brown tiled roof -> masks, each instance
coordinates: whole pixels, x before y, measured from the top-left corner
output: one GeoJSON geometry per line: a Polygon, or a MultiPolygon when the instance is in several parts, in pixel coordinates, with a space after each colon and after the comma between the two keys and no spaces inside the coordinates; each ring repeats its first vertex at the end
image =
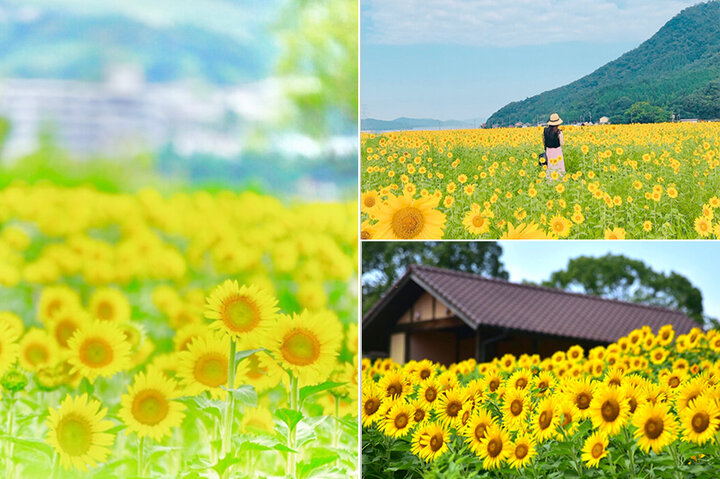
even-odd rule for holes
{"type": "Polygon", "coordinates": [[[647,325],[656,333],[663,324],[672,324],[678,334],[688,333],[697,323],[681,312],[665,308],[625,302],[549,288],[481,277],[473,274],[425,266],[412,265],[401,279],[368,312],[363,319],[363,329],[390,304],[396,296],[402,296],[401,289],[410,283],[415,283],[441,300],[451,308],[457,316],[473,328],[481,326],[492,326],[595,341],[613,342],[637,328],[647,325]]]}

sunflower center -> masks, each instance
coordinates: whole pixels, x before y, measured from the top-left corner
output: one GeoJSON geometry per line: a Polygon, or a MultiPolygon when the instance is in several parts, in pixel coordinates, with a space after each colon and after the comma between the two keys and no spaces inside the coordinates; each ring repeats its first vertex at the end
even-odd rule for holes
{"type": "Polygon", "coordinates": [[[518,444],[515,450],[515,457],[520,460],[526,457],[529,451],[528,445],[524,444],[518,444]]]}
{"type": "Polygon", "coordinates": [[[594,459],[596,459],[600,457],[603,453],[604,452],[604,448],[603,444],[599,443],[597,443],[591,448],[591,453],[594,459]]]}
{"type": "Polygon", "coordinates": [[[591,401],[591,397],[588,393],[584,392],[582,392],[577,396],[576,401],[576,403],[579,409],[583,410],[588,408],[591,401]]]}
{"type": "Polygon", "coordinates": [[[444,441],[443,442],[443,437],[440,433],[436,433],[431,437],[429,442],[430,448],[433,452],[438,452],[436,451],[440,450],[443,445],[444,441]]]}
{"type": "Polygon", "coordinates": [[[567,412],[565,413],[564,414],[563,423],[563,427],[567,426],[569,424],[573,422],[572,414],[571,414],[567,412]]]}
{"type": "Polygon", "coordinates": [[[360,236],[362,240],[372,239],[372,237],[370,233],[366,230],[362,230],[360,236]]]}
{"type": "Polygon", "coordinates": [[[431,371],[428,369],[424,369],[420,371],[420,375],[419,373],[421,379],[425,379],[429,377],[431,375],[431,371]]]}
{"type": "Polygon", "coordinates": [[[395,212],[392,219],[392,229],[396,236],[403,239],[408,239],[416,237],[422,230],[425,223],[425,219],[422,212],[418,209],[414,207],[404,207],[395,212]]]}
{"type": "Polygon", "coordinates": [[[92,440],[92,431],[90,425],[83,418],[75,416],[68,416],[59,423],[56,430],[56,435],[58,443],[65,453],[71,456],[82,456],[90,449],[92,440]]]}
{"type": "Polygon", "coordinates": [[[601,407],[601,414],[605,422],[612,422],[616,420],[619,414],[620,410],[619,404],[613,399],[609,399],[604,402],[601,407]]]}
{"type": "Polygon", "coordinates": [[[552,414],[547,411],[543,411],[540,415],[539,420],[539,424],[540,428],[544,429],[548,428],[551,423],[552,415],[552,414]]]}
{"type": "Polygon", "coordinates": [[[397,429],[401,429],[405,428],[408,424],[409,422],[409,418],[406,414],[402,413],[395,417],[394,422],[394,424],[397,429]]]}
{"type": "Polygon", "coordinates": [[[474,432],[476,439],[480,440],[484,438],[486,433],[487,425],[483,423],[476,425],[474,432]]]}
{"type": "Polygon", "coordinates": [[[489,383],[490,392],[491,391],[495,391],[499,386],[499,380],[497,379],[492,379],[489,383]]]}
{"type": "Polygon", "coordinates": [[[460,402],[456,401],[452,401],[447,404],[446,410],[447,414],[452,417],[456,417],[458,413],[461,409],[462,408],[462,404],[460,402]]]}
{"type": "Polygon", "coordinates": [[[462,425],[465,425],[469,419],[470,417],[470,411],[468,410],[466,410],[463,415],[461,419],[462,421],[462,425]]]}
{"type": "Polygon", "coordinates": [[[47,349],[43,345],[39,344],[32,344],[26,349],[25,356],[30,363],[34,365],[45,363],[48,359],[49,355],[47,349]]]}
{"type": "Polygon", "coordinates": [[[674,376],[669,379],[668,383],[671,388],[675,388],[679,386],[680,382],[679,378],[675,376],[674,376]]]}
{"type": "Polygon", "coordinates": [[[96,314],[98,319],[103,320],[112,320],[114,316],[114,309],[112,304],[107,301],[101,301],[96,308],[96,314]]]}
{"type": "Polygon", "coordinates": [[[388,396],[396,396],[401,394],[403,389],[401,383],[397,382],[392,382],[387,386],[386,391],[388,396]]]}
{"type": "Polygon", "coordinates": [[[693,417],[691,422],[692,426],[694,432],[699,434],[705,431],[709,426],[710,422],[710,418],[708,414],[704,412],[697,412],[693,417]]]}
{"type": "Polygon", "coordinates": [[[222,315],[224,322],[232,331],[239,332],[247,332],[255,329],[260,321],[260,314],[255,304],[243,297],[238,297],[233,299],[225,307],[222,315]]]}
{"type": "Polygon", "coordinates": [[[373,414],[379,409],[380,403],[380,402],[373,398],[371,398],[366,401],[364,405],[364,411],[368,416],[373,414]]]}
{"type": "Polygon", "coordinates": [[[637,406],[637,401],[635,397],[630,397],[629,402],[629,408],[631,413],[634,413],[637,406]]]}
{"type": "Polygon", "coordinates": [[[644,431],[646,436],[651,439],[655,439],[659,437],[663,432],[664,426],[663,422],[661,418],[654,417],[647,420],[644,426],[644,431]]]}
{"type": "Polygon", "coordinates": [[[493,438],[488,442],[487,449],[489,456],[493,457],[493,458],[497,456],[501,453],[502,449],[502,441],[497,438],[493,438]]]}
{"type": "Polygon", "coordinates": [[[59,310],[62,306],[62,302],[61,301],[57,299],[53,299],[48,303],[47,307],[47,311],[48,317],[52,318],[59,310]]]}
{"type": "Polygon", "coordinates": [[[510,409],[511,413],[515,416],[519,415],[522,412],[523,408],[523,404],[521,400],[517,399],[516,399],[511,402],[510,409]]]}
{"type": "Polygon", "coordinates": [[[135,419],[144,424],[149,425],[154,425],[159,423],[168,415],[169,409],[169,404],[167,399],[157,390],[145,390],[137,394],[132,403],[132,413],[135,419]]]}
{"type": "Polygon", "coordinates": [[[365,206],[369,208],[375,206],[376,202],[375,197],[371,196],[367,196],[364,201],[365,206]]]}
{"type": "Polygon", "coordinates": [[[472,222],[473,226],[478,227],[478,228],[483,226],[485,223],[485,219],[481,216],[474,216],[472,220],[472,222]]]}
{"type": "Polygon", "coordinates": [[[281,349],[284,357],[290,363],[301,366],[305,366],[313,363],[319,358],[321,349],[319,341],[314,335],[302,330],[294,330],[286,336],[281,349]]]}
{"type": "Polygon", "coordinates": [[[621,381],[619,379],[615,378],[614,378],[609,381],[609,384],[615,386],[619,386],[621,385],[621,381]]]}
{"type": "Polygon", "coordinates": [[[527,383],[528,382],[526,378],[519,378],[516,382],[515,384],[516,388],[520,389],[524,389],[526,387],[527,383]]]}
{"type": "Polygon", "coordinates": [[[214,387],[218,387],[223,384],[227,383],[227,359],[219,354],[207,354],[199,359],[196,363],[194,369],[194,376],[197,381],[207,386],[214,387]]]}
{"type": "Polygon", "coordinates": [[[424,396],[427,401],[429,402],[433,402],[437,397],[437,392],[436,390],[432,388],[428,388],[425,392],[424,396]]]}
{"type": "Polygon", "coordinates": [[[80,358],[83,363],[93,368],[103,367],[111,363],[113,359],[113,350],[110,344],[102,338],[90,338],[84,342],[80,348],[80,358]]]}
{"type": "Polygon", "coordinates": [[[68,341],[73,335],[77,328],[75,323],[70,320],[64,320],[59,322],[56,326],[55,331],[55,335],[56,339],[61,346],[67,348],[68,346],[68,341]]]}
{"type": "Polygon", "coordinates": [[[538,388],[540,392],[544,392],[546,391],[548,387],[548,383],[546,381],[542,381],[538,383],[538,388]]]}
{"type": "Polygon", "coordinates": [[[425,411],[422,409],[417,409],[414,413],[414,418],[413,416],[414,421],[418,423],[422,421],[425,417],[425,411]]]}

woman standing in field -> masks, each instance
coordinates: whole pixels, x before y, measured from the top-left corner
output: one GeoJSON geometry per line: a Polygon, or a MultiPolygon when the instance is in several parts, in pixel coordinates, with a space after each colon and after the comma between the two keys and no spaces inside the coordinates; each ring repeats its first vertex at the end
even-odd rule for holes
{"type": "Polygon", "coordinates": [[[546,174],[548,179],[552,179],[552,173],[557,171],[557,175],[562,176],[565,174],[565,168],[562,151],[563,139],[563,134],[558,126],[564,122],[557,113],[553,113],[550,117],[548,122],[548,126],[544,129],[543,136],[547,166],[546,174]]]}

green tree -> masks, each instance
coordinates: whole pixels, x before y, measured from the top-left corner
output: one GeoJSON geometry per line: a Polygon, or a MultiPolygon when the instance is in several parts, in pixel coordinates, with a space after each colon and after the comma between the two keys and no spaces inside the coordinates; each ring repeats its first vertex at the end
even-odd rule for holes
{"type": "Polygon", "coordinates": [[[503,248],[495,242],[363,242],[362,247],[362,290],[363,298],[362,305],[364,314],[386,292],[388,288],[404,274],[410,264],[420,264],[445,268],[505,279],[509,277],[500,258],[503,248]]]}
{"type": "Polygon", "coordinates": [[[615,299],[677,309],[701,324],[710,319],[703,316],[703,300],[701,291],[685,277],[672,271],[668,274],[654,270],[642,261],[608,253],[602,257],[581,256],[570,260],[566,268],[552,273],[549,279],[543,282],[544,286],[557,288],[615,299]]]}
{"type": "Polygon", "coordinates": [[[357,123],[358,106],[358,0],[290,0],[283,10],[280,33],[282,49],[277,69],[282,76],[305,78],[304,87],[287,92],[294,101],[297,115],[294,119],[295,123],[308,133],[319,135],[327,133],[342,119],[347,124],[357,123]]]}
{"type": "Polygon", "coordinates": [[[625,111],[624,115],[626,123],[656,123],[669,121],[673,114],[658,106],[643,101],[635,103],[625,111]]]}

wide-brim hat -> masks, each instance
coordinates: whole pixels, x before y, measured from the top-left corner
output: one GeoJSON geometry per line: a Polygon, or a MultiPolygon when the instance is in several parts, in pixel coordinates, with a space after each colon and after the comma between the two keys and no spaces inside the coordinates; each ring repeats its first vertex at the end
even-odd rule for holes
{"type": "Polygon", "coordinates": [[[548,125],[552,126],[556,126],[562,124],[563,120],[561,119],[557,113],[552,113],[550,117],[548,123],[548,125]]]}

